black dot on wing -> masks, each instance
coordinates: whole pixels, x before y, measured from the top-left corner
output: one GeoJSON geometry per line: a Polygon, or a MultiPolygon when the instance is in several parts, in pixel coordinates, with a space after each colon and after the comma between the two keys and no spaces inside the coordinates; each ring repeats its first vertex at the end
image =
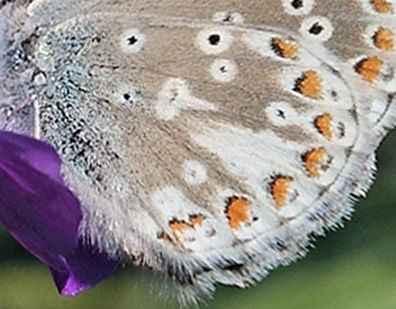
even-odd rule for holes
{"type": "Polygon", "coordinates": [[[212,45],[218,45],[220,42],[221,38],[219,34],[211,34],[208,39],[209,43],[212,45]]]}
{"type": "Polygon", "coordinates": [[[343,122],[339,122],[337,126],[338,134],[340,138],[343,138],[345,136],[346,132],[345,124],[343,122]]]}
{"type": "Polygon", "coordinates": [[[303,1],[301,0],[293,0],[291,3],[292,7],[296,9],[299,9],[303,7],[303,1]]]}
{"type": "Polygon", "coordinates": [[[280,239],[277,240],[273,243],[270,245],[273,249],[281,252],[287,250],[288,248],[288,247],[284,241],[280,239]]]}
{"type": "Polygon", "coordinates": [[[16,0],[2,0],[0,3],[0,7],[7,5],[6,4],[14,2],[16,0]]]}
{"type": "Polygon", "coordinates": [[[279,118],[286,119],[286,115],[284,110],[280,109],[277,109],[277,115],[279,118]]]}
{"type": "Polygon", "coordinates": [[[319,35],[324,29],[324,28],[319,22],[315,22],[310,28],[309,30],[308,30],[310,34],[317,35],[319,35]]]}
{"type": "Polygon", "coordinates": [[[129,45],[134,45],[138,42],[138,38],[137,40],[136,36],[133,35],[127,38],[127,40],[129,45]]]}
{"type": "Polygon", "coordinates": [[[97,36],[96,36],[92,38],[92,42],[96,43],[100,43],[101,42],[101,38],[97,36]]]}
{"type": "Polygon", "coordinates": [[[231,15],[227,14],[223,19],[223,22],[228,22],[232,21],[232,19],[231,15]]]}

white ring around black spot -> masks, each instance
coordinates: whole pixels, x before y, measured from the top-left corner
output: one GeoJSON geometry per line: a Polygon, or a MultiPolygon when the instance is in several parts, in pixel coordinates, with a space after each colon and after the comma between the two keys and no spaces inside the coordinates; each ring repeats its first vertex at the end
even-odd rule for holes
{"type": "Polygon", "coordinates": [[[238,71],[237,65],[232,61],[225,59],[216,59],[212,64],[210,68],[210,72],[213,78],[217,81],[225,83],[231,81],[236,78],[234,77],[237,75],[238,71]]]}
{"type": "Polygon", "coordinates": [[[294,108],[288,103],[284,102],[271,102],[268,107],[266,107],[265,111],[268,118],[274,126],[284,126],[298,123],[297,118],[298,120],[298,115],[294,108]]]}
{"type": "Polygon", "coordinates": [[[282,0],[282,4],[286,13],[292,15],[304,15],[308,14],[312,11],[314,4],[315,6],[315,1],[313,0],[282,0]]]}
{"type": "Polygon", "coordinates": [[[320,42],[324,42],[331,38],[333,33],[334,29],[331,23],[327,18],[320,16],[313,16],[305,19],[302,23],[300,29],[301,34],[308,39],[315,40],[320,42]]]}
{"type": "Polygon", "coordinates": [[[229,49],[232,43],[233,39],[231,34],[227,31],[221,28],[214,28],[210,29],[206,29],[199,32],[196,40],[199,47],[204,53],[209,54],[219,54],[229,49]]]}
{"type": "Polygon", "coordinates": [[[123,51],[127,53],[136,53],[140,51],[143,47],[146,39],[145,35],[137,29],[129,29],[122,33],[120,40],[120,44],[123,51]]]}
{"type": "Polygon", "coordinates": [[[216,12],[213,17],[213,21],[216,22],[226,23],[237,24],[241,24],[245,21],[244,20],[243,16],[239,13],[237,12],[231,13],[224,11],[220,12],[216,12]]]}

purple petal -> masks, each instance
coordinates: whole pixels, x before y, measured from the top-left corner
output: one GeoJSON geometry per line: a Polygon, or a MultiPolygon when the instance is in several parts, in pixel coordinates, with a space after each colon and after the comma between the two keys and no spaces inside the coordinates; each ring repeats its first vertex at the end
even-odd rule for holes
{"type": "Polygon", "coordinates": [[[63,185],[59,170],[60,170],[61,161],[56,152],[51,146],[34,139],[21,135],[14,134],[9,132],[0,131],[0,164],[9,157],[10,151],[14,151],[17,157],[41,172],[45,174],[53,180],[63,185]],[[11,147],[14,149],[8,151],[7,147],[11,147]]]}
{"type": "Polygon", "coordinates": [[[79,241],[76,249],[74,253],[63,262],[68,271],[67,273],[61,272],[55,269],[51,269],[54,280],[61,294],[65,296],[73,296],[93,286],[100,281],[112,274],[116,269],[118,265],[118,261],[110,260],[106,254],[100,252],[94,247],[88,244],[79,241]]]}
{"type": "Polygon", "coordinates": [[[28,250],[42,261],[51,269],[56,283],[62,294],[67,295],[74,295],[94,285],[115,271],[117,265],[117,261],[110,260],[104,253],[99,253],[92,247],[88,245],[83,245],[79,239],[78,228],[82,218],[82,214],[79,202],[64,184],[60,176],[60,161],[54,150],[49,146],[36,140],[20,135],[0,131],[0,222],[4,224],[12,235],[28,250]]]}

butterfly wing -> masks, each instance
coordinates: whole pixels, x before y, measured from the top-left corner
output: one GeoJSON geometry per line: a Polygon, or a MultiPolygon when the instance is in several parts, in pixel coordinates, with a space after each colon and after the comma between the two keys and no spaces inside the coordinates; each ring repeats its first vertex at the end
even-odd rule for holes
{"type": "MultiPolygon", "coordinates": [[[[195,1],[32,1],[26,9],[11,11],[10,33],[25,36],[25,46],[9,46],[10,51],[20,48],[30,60],[24,72],[36,81],[32,88],[15,93],[10,86],[8,97],[19,97],[21,92],[28,98],[29,120],[11,121],[19,118],[15,112],[0,124],[18,132],[21,123],[30,123],[23,129],[53,144],[64,161],[64,178],[83,203],[85,214],[81,232],[112,255],[119,255],[167,274],[185,289],[187,297],[213,291],[216,282],[244,287],[262,278],[273,267],[290,262],[303,255],[312,237],[342,224],[342,219],[350,217],[352,196],[363,194],[371,180],[374,152],[384,134],[395,123],[395,18],[396,4],[391,1],[206,1],[202,3],[195,1]],[[22,28],[15,16],[25,21],[22,28]]],[[[19,86],[27,78],[6,65],[7,77],[19,86]]],[[[11,100],[4,106],[17,111],[11,100]]]]}

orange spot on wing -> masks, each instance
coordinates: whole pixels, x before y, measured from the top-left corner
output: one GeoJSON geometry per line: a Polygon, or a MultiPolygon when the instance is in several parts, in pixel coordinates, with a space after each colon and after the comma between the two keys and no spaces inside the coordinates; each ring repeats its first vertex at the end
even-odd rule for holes
{"type": "Polygon", "coordinates": [[[183,220],[177,220],[175,219],[169,222],[169,226],[175,236],[180,235],[184,233],[188,230],[190,229],[194,229],[199,226],[204,222],[205,218],[203,215],[199,214],[194,214],[189,217],[189,222],[187,222],[183,220]]]}
{"type": "Polygon", "coordinates": [[[204,217],[201,215],[194,215],[190,217],[190,224],[195,227],[196,226],[202,225],[203,221],[204,221],[204,217]]]}
{"type": "Polygon", "coordinates": [[[240,197],[232,197],[228,201],[226,209],[226,213],[228,218],[230,227],[234,229],[239,227],[245,222],[249,221],[250,219],[249,211],[250,207],[250,203],[246,198],[240,197]]]}
{"type": "Polygon", "coordinates": [[[280,38],[273,38],[272,41],[272,47],[275,52],[275,53],[284,58],[295,59],[299,48],[298,45],[292,42],[284,40],[280,38]]]}
{"type": "Polygon", "coordinates": [[[184,221],[174,220],[170,222],[169,225],[170,228],[174,234],[183,233],[190,228],[190,225],[186,222],[184,221]]]}
{"type": "Polygon", "coordinates": [[[278,176],[273,182],[271,185],[271,193],[272,197],[274,200],[277,207],[278,208],[280,208],[286,204],[287,194],[288,196],[290,184],[291,183],[293,179],[291,177],[283,176],[278,176]]]}
{"type": "Polygon", "coordinates": [[[391,13],[393,12],[393,8],[391,3],[386,0],[371,0],[373,6],[375,10],[379,13],[391,13]]]}
{"type": "Polygon", "coordinates": [[[379,49],[386,51],[390,51],[394,50],[394,35],[392,31],[388,29],[382,28],[381,28],[374,34],[373,39],[374,45],[379,49]]]}
{"type": "Polygon", "coordinates": [[[326,113],[326,114],[321,115],[316,118],[314,123],[319,132],[327,139],[330,140],[333,136],[333,134],[331,126],[332,121],[332,117],[330,114],[326,113]]]}
{"type": "Polygon", "coordinates": [[[308,152],[303,156],[303,161],[304,159],[305,166],[310,176],[316,178],[320,176],[319,171],[320,165],[324,163],[325,162],[327,151],[323,148],[318,148],[312,150],[308,152]]]}
{"type": "Polygon", "coordinates": [[[294,90],[309,98],[316,99],[320,99],[322,95],[322,79],[320,75],[316,72],[311,70],[311,71],[304,72],[302,76],[296,80],[294,90]]]}
{"type": "Polygon", "coordinates": [[[355,66],[355,70],[360,74],[363,79],[364,80],[370,83],[374,82],[378,77],[380,75],[380,71],[384,64],[383,61],[376,57],[370,57],[362,60],[358,62],[355,66]]]}

